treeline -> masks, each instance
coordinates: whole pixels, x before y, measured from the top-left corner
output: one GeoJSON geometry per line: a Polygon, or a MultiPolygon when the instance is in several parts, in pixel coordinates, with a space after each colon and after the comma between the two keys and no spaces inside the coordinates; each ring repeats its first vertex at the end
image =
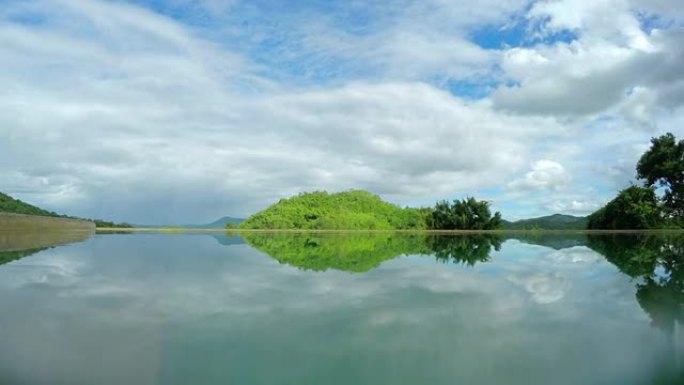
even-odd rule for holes
{"type": "Polygon", "coordinates": [[[638,230],[672,228],[684,228],[684,140],[677,141],[672,133],[667,134],[651,140],[651,146],[641,157],[636,165],[637,177],[644,182],[642,186],[633,185],[619,192],[617,196],[603,207],[590,215],[587,229],[634,229],[638,230]],[[657,191],[663,192],[661,196],[657,195],[657,191]]]}
{"type": "Polygon", "coordinates": [[[288,199],[283,199],[264,210],[253,215],[239,225],[240,229],[282,229],[315,230],[424,230],[432,229],[439,230],[489,230],[499,228],[501,224],[501,213],[491,214],[489,203],[472,198],[450,202],[444,201],[438,202],[434,208],[402,208],[384,201],[378,196],[364,190],[355,190],[330,194],[323,191],[303,193],[288,199]]]}
{"type": "Polygon", "coordinates": [[[131,228],[136,227],[133,225],[125,222],[119,223],[97,219],[87,219],[95,223],[96,227],[99,228],[131,228]]]}

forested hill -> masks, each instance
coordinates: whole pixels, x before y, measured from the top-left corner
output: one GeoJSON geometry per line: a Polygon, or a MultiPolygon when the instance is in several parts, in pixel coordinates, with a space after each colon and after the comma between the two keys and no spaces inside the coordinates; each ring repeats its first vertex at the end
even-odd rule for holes
{"type": "Polygon", "coordinates": [[[8,213],[21,214],[32,215],[49,216],[56,217],[60,216],[57,213],[45,210],[29,204],[17,199],[15,199],[5,194],[0,192],[0,212],[8,213]]]}
{"type": "Polygon", "coordinates": [[[94,222],[97,227],[121,227],[125,228],[134,226],[124,223],[115,223],[110,221],[106,221],[98,219],[91,219],[71,217],[64,215],[60,215],[54,212],[48,211],[21,201],[1,192],[0,193],[0,213],[6,213],[30,215],[68,218],[75,219],[81,219],[94,222]]]}
{"type": "Polygon", "coordinates": [[[402,208],[384,201],[378,196],[366,191],[356,190],[330,194],[326,192],[318,192],[304,193],[287,199],[283,199],[264,210],[253,215],[239,225],[242,229],[353,229],[357,230],[374,229],[426,229],[426,217],[430,211],[412,208],[402,208]]]}
{"type": "Polygon", "coordinates": [[[587,228],[588,218],[561,214],[553,214],[553,215],[527,219],[512,222],[508,221],[503,221],[503,228],[509,230],[532,230],[536,229],[551,230],[583,230],[587,228]]]}

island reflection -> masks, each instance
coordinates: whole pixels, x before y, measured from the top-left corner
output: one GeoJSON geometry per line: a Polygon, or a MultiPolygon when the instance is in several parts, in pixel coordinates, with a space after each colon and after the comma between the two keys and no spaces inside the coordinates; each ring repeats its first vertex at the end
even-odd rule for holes
{"type": "Polygon", "coordinates": [[[398,234],[388,233],[349,233],[341,234],[319,233],[242,233],[241,235],[249,245],[267,254],[281,263],[286,264],[306,270],[323,271],[330,269],[351,272],[365,272],[377,267],[383,262],[400,256],[413,255],[432,255],[439,261],[473,266],[477,263],[489,260],[492,250],[499,250],[503,239],[500,235],[487,234],[475,235],[398,234]]]}
{"type": "Polygon", "coordinates": [[[439,262],[460,264],[471,266],[491,260],[492,251],[499,251],[503,242],[510,239],[559,250],[574,247],[587,247],[601,255],[636,282],[636,299],[645,312],[650,316],[653,325],[669,333],[674,332],[676,325],[684,321],[684,237],[677,235],[655,234],[623,234],[601,235],[573,234],[524,234],[506,235],[490,234],[468,235],[367,233],[332,234],[326,233],[244,233],[240,235],[248,244],[278,261],[304,270],[323,271],[330,269],[358,273],[368,271],[377,267],[383,262],[400,256],[413,255],[433,256],[439,262]]]}

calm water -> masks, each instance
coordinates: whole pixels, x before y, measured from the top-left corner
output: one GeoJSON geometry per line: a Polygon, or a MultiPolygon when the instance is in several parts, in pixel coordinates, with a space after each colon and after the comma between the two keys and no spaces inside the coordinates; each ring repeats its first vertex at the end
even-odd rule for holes
{"type": "Polygon", "coordinates": [[[288,235],[250,234],[243,238],[218,234],[98,234],[84,241],[51,248],[13,249],[7,245],[0,257],[0,384],[519,384],[523,385],[658,384],[684,384],[684,334],[680,326],[684,296],[684,238],[643,236],[545,236],[516,239],[502,237],[362,235],[288,235]]]}

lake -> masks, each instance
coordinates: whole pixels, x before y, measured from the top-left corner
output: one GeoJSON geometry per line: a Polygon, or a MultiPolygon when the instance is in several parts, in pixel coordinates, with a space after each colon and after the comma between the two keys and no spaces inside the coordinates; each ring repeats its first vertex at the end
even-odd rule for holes
{"type": "Polygon", "coordinates": [[[181,234],[135,233],[127,234],[99,234],[58,247],[31,247],[23,237],[22,249],[7,247],[0,254],[0,384],[462,384],[579,385],[684,384],[684,334],[682,330],[684,295],[684,237],[673,235],[532,235],[494,236],[379,234],[267,234],[185,233],[181,234]]]}

